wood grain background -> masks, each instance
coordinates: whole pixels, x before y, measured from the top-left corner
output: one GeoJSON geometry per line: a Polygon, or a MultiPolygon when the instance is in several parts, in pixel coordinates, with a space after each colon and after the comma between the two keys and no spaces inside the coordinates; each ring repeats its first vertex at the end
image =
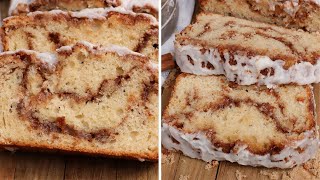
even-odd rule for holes
{"type": "MultiPolygon", "coordinates": [[[[5,151],[0,152],[0,180],[108,180],[114,180],[112,179],[121,180],[158,180],[158,163],[142,162],[124,160],[103,158],[101,157],[92,157],[69,155],[60,155],[52,153],[35,153],[19,152],[13,153],[5,151]]],[[[9,0],[0,0],[0,10],[1,18],[6,18],[9,4],[9,0]]]]}

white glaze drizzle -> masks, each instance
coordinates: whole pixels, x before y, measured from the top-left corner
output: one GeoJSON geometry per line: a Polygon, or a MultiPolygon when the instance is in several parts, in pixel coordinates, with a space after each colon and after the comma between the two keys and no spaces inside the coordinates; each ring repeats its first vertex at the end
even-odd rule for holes
{"type": "Polygon", "coordinates": [[[265,85],[269,88],[273,88],[281,84],[295,83],[299,85],[302,85],[320,82],[320,58],[314,65],[309,62],[301,62],[292,66],[287,70],[283,67],[285,63],[283,60],[272,60],[266,56],[257,56],[249,57],[241,55],[234,55],[234,61],[237,61],[236,65],[230,65],[230,54],[226,50],[223,54],[226,61],[223,62],[217,49],[213,48],[207,49],[204,53],[200,51],[203,48],[190,45],[181,46],[177,41],[175,47],[175,55],[177,63],[182,72],[190,73],[198,75],[225,75],[229,81],[236,82],[241,85],[250,85],[254,84],[265,85]],[[272,67],[274,71],[274,75],[273,76],[270,71],[266,76],[260,73],[263,69],[271,69],[272,67]],[[203,61],[205,64],[210,63],[214,66],[214,69],[209,69],[206,67],[202,67],[203,61]],[[189,62],[188,57],[192,58],[194,66],[189,62]]]}

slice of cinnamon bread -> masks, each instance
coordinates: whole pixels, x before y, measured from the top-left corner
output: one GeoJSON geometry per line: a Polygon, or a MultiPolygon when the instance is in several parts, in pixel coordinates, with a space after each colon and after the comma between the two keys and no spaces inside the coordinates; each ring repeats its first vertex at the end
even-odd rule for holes
{"type": "Polygon", "coordinates": [[[316,31],[320,31],[320,2],[315,0],[281,0],[283,1],[275,0],[222,0],[200,0],[200,8],[205,12],[210,12],[237,17],[240,18],[256,21],[274,24],[286,27],[303,29],[314,32],[316,31]]]}
{"type": "Polygon", "coordinates": [[[81,10],[87,8],[95,8],[114,7],[118,7],[120,6],[128,10],[131,10],[135,12],[142,13],[148,13],[154,15],[156,18],[158,15],[158,0],[11,0],[9,11],[9,15],[15,15],[22,14],[30,12],[39,11],[45,11],[57,9],[74,11],[81,10]]]}
{"type": "Polygon", "coordinates": [[[0,126],[0,147],[11,147],[65,151],[88,154],[132,158],[142,160],[157,160],[158,156],[158,73],[157,66],[152,63],[146,57],[115,45],[107,48],[98,47],[85,42],[60,48],[56,54],[20,50],[15,52],[7,52],[0,55],[0,97],[1,101],[0,126]]]}
{"type": "Polygon", "coordinates": [[[146,14],[134,13],[131,11],[126,11],[122,8],[110,8],[86,9],[79,12],[64,12],[59,10],[55,10],[47,12],[34,12],[27,15],[15,16],[10,17],[4,20],[2,28],[2,43],[5,51],[13,51],[21,49],[28,49],[43,52],[54,52],[59,47],[72,44],[82,40],[97,44],[104,45],[113,44],[126,47],[137,52],[149,52],[145,55],[149,55],[152,60],[157,61],[158,55],[158,33],[158,25],[157,21],[153,16],[146,14]]]}
{"type": "Polygon", "coordinates": [[[203,160],[209,162],[213,160],[236,162],[243,165],[259,166],[285,168],[289,168],[306,162],[316,154],[319,145],[318,134],[316,128],[316,120],[314,112],[314,99],[311,85],[300,86],[288,85],[283,85],[276,89],[269,89],[263,86],[240,86],[227,81],[225,77],[221,76],[200,76],[188,74],[182,74],[178,76],[168,105],[163,113],[162,143],[164,147],[170,150],[177,150],[182,151],[185,155],[203,160]]]}
{"type": "Polygon", "coordinates": [[[177,63],[183,72],[192,73],[200,75],[223,74],[230,80],[242,85],[248,85],[256,83],[270,87],[280,84],[284,84],[295,83],[301,85],[320,82],[320,35],[301,31],[291,30],[275,26],[262,23],[253,22],[236,18],[207,13],[202,13],[197,18],[196,22],[184,29],[181,33],[176,36],[175,52],[177,63]]]}

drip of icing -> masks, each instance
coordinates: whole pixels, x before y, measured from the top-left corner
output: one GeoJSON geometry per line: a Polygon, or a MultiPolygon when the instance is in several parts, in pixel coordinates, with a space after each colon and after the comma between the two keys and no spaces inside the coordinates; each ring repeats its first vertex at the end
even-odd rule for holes
{"type": "Polygon", "coordinates": [[[158,4],[158,0],[121,0],[121,6],[125,8],[125,9],[132,10],[133,10],[134,7],[144,7],[149,6],[153,8],[158,11],[159,7],[158,4]]]}
{"type": "Polygon", "coordinates": [[[43,62],[49,65],[50,68],[54,68],[57,63],[57,56],[55,54],[49,53],[37,53],[37,58],[41,60],[43,62]]]}

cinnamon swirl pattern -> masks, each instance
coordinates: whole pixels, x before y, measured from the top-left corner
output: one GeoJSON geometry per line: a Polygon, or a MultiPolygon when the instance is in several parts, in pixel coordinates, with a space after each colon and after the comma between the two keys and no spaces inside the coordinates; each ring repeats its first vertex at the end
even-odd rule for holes
{"type": "Polygon", "coordinates": [[[299,86],[289,85],[281,86],[276,89],[271,89],[261,86],[240,86],[234,83],[228,82],[225,77],[219,76],[200,76],[183,73],[177,77],[171,97],[163,115],[162,142],[163,146],[170,150],[177,150],[182,151],[185,155],[203,160],[209,162],[213,160],[236,162],[243,165],[259,166],[285,168],[289,168],[307,161],[315,155],[317,151],[319,141],[317,137],[316,123],[314,101],[312,89],[311,85],[299,86]]]}
{"type": "Polygon", "coordinates": [[[158,87],[157,67],[146,57],[121,47],[114,46],[107,48],[103,48],[85,42],[70,46],[65,46],[58,50],[56,55],[49,53],[38,53],[34,51],[21,51],[5,53],[0,55],[1,61],[0,71],[2,108],[0,131],[0,144],[4,146],[31,147],[43,149],[56,149],[66,151],[113,156],[118,156],[138,159],[157,160],[157,151],[158,87]]]}

